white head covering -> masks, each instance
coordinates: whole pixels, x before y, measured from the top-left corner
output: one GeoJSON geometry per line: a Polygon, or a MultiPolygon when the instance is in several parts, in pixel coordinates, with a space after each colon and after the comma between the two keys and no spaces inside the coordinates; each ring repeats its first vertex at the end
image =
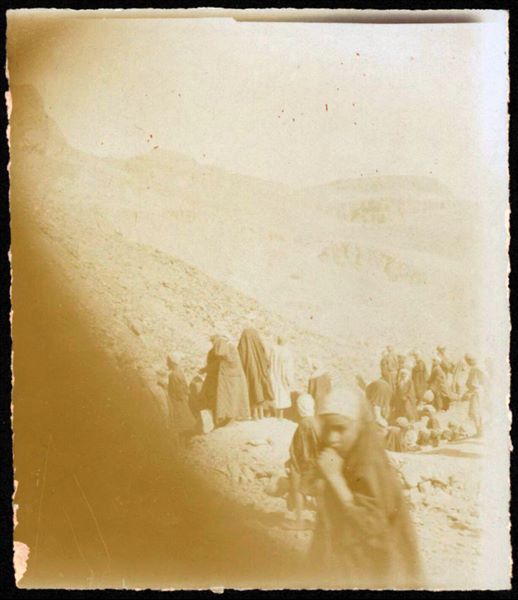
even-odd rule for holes
{"type": "Polygon", "coordinates": [[[314,416],[315,412],[315,402],[312,396],[308,393],[303,393],[299,395],[296,401],[297,409],[299,414],[301,418],[307,417],[314,416]]]}
{"type": "Polygon", "coordinates": [[[357,390],[343,387],[333,389],[323,400],[318,410],[318,415],[333,414],[337,414],[355,420],[360,419],[361,407],[361,398],[360,394],[357,390]]]}
{"type": "Polygon", "coordinates": [[[423,400],[426,402],[432,402],[434,399],[434,394],[432,390],[429,389],[425,391],[425,392],[423,395],[423,400]]]}
{"type": "Polygon", "coordinates": [[[396,419],[396,423],[399,427],[404,428],[408,428],[409,426],[409,422],[407,418],[405,417],[399,417],[396,419]]]}

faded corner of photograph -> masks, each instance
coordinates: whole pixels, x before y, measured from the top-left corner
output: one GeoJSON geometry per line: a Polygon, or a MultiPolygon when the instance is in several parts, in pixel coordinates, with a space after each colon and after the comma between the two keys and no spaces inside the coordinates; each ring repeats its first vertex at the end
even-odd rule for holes
{"type": "Polygon", "coordinates": [[[473,590],[510,588],[509,469],[508,151],[507,146],[508,53],[507,12],[466,11],[457,23],[397,17],[373,24],[373,11],[230,11],[201,9],[176,11],[14,10],[7,13],[13,351],[14,569],[18,588],[121,589],[396,589],[473,590]]]}

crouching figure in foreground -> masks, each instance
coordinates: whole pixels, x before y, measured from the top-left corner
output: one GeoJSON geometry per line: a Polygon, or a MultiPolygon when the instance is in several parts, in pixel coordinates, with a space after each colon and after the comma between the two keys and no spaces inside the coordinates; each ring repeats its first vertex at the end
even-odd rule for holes
{"type": "Polygon", "coordinates": [[[322,449],[317,460],[317,472],[319,492],[317,522],[311,550],[311,561],[322,584],[331,587],[385,588],[422,588],[421,569],[414,529],[399,480],[385,453],[370,410],[361,395],[354,390],[334,389],[319,408],[322,449]]]}

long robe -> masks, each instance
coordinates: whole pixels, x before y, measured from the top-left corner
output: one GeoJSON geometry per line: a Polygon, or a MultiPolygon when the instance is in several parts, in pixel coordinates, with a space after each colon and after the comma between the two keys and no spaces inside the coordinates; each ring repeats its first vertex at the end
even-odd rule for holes
{"type": "Polygon", "coordinates": [[[455,365],[446,355],[442,355],[441,358],[440,365],[446,375],[453,374],[455,369],[455,365]]]}
{"type": "Polygon", "coordinates": [[[368,401],[371,403],[372,407],[379,407],[381,416],[387,421],[390,417],[391,413],[393,392],[391,384],[384,379],[380,378],[367,385],[365,389],[365,393],[368,401]]]}
{"type": "Polygon", "coordinates": [[[416,396],[418,400],[421,400],[424,394],[428,388],[428,370],[425,361],[419,358],[412,370],[412,379],[414,386],[416,396]]]}
{"type": "Polygon", "coordinates": [[[407,429],[404,429],[397,426],[389,426],[386,436],[385,441],[385,449],[389,451],[394,452],[402,453],[408,451],[407,436],[407,429]]]}
{"type": "Polygon", "coordinates": [[[212,348],[208,353],[206,365],[203,370],[206,374],[201,391],[199,402],[200,409],[208,409],[212,410],[215,421],[231,418],[240,419],[247,419],[250,415],[248,399],[248,392],[246,381],[237,350],[226,340],[222,338],[216,338],[212,348]]]}
{"type": "Polygon", "coordinates": [[[315,399],[315,411],[317,415],[324,398],[331,392],[332,386],[331,376],[328,372],[320,371],[313,374],[308,381],[308,393],[315,399]]]}
{"type": "Polygon", "coordinates": [[[203,399],[202,395],[204,382],[202,378],[197,374],[192,380],[189,387],[189,404],[191,411],[195,417],[199,417],[200,411],[203,407],[202,403],[203,399]]]}
{"type": "Polygon", "coordinates": [[[317,419],[311,416],[302,418],[293,436],[289,451],[290,455],[290,466],[302,475],[306,472],[313,469],[319,450],[319,428],[317,419]]]}
{"type": "Polygon", "coordinates": [[[342,474],[353,496],[353,501],[344,506],[340,504],[333,491],[327,483],[323,483],[323,492],[318,501],[317,523],[311,550],[311,558],[321,585],[374,588],[379,587],[400,588],[421,586],[422,573],[414,528],[398,478],[385,453],[378,435],[372,423],[363,424],[357,440],[344,462],[342,474]]]}
{"type": "Polygon", "coordinates": [[[291,401],[290,388],[292,387],[294,378],[294,365],[293,356],[289,348],[283,345],[274,345],[271,350],[270,355],[270,372],[273,397],[273,404],[276,409],[285,409],[291,407],[291,401]]]}
{"type": "Polygon", "coordinates": [[[435,365],[432,370],[428,383],[429,387],[434,393],[434,399],[433,404],[437,410],[447,410],[450,402],[450,392],[447,377],[444,371],[440,365],[435,365]]]}
{"type": "Polygon", "coordinates": [[[248,396],[252,407],[273,401],[273,393],[270,379],[269,364],[265,348],[257,331],[253,329],[249,328],[243,331],[238,345],[238,349],[246,379],[248,387],[248,396]]]}
{"type": "Polygon", "coordinates": [[[393,409],[391,418],[393,422],[400,417],[404,417],[412,422],[417,419],[416,398],[413,382],[411,378],[403,381],[399,380],[397,384],[393,402],[393,409]]]}
{"type": "Polygon", "coordinates": [[[459,360],[455,366],[453,373],[452,385],[451,386],[452,391],[460,397],[465,393],[466,387],[467,379],[469,375],[469,367],[463,360],[459,360]]]}
{"type": "Polygon", "coordinates": [[[469,367],[470,368],[466,383],[467,390],[464,396],[469,402],[469,407],[468,414],[470,418],[476,420],[481,418],[481,401],[483,397],[484,386],[486,382],[486,376],[480,368],[476,366],[469,367]]]}
{"type": "Polygon", "coordinates": [[[399,367],[398,360],[397,356],[393,353],[385,353],[382,357],[380,363],[380,369],[382,378],[386,380],[392,387],[394,390],[396,385],[397,375],[399,367]]]}
{"type": "Polygon", "coordinates": [[[169,374],[168,389],[170,416],[170,425],[173,430],[177,432],[183,432],[195,430],[197,422],[191,411],[189,404],[189,388],[184,373],[180,366],[174,365],[171,369],[169,374]]]}
{"type": "Polygon", "coordinates": [[[220,338],[215,342],[214,349],[214,354],[218,362],[217,381],[215,403],[213,410],[215,422],[228,419],[248,419],[250,416],[250,407],[249,403],[247,383],[239,355],[235,347],[226,339],[220,338]]]}
{"type": "Polygon", "coordinates": [[[207,354],[206,365],[203,370],[206,375],[202,388],[199,401],[200,410],[205,409],[214,410],[216,405],[218,389],[219,358],[216,356],[214,344],[207,354]]]}

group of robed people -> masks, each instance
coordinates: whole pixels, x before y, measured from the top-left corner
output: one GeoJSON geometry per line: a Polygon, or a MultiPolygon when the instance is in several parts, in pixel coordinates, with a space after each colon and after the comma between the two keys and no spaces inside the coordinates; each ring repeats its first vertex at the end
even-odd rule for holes
{"type": "Polygon", "coordinates": [[[404,451],[428,444],[437,445],[440,439],[450,440],[465,437],[464,427],[451,420],[446,427],[440,425],[438,415],[446,413],[452,404],[463,401],[468,403],[468,417],[474,425],[477,437],[482,434],[482,412],[486,389],[489,379],[488,373],[484,372],[473,355],[467,353],[460,360],[454,361],[449,358],[445,347],[438,346],[435,354],[432,358],[430,371],[420,351],[414,351],[408,355],[396,354],[392,346],[388,346],[382,356],[380,363],[380,377],[368,385],[359,377],[358,382],[366,394],[374,409],[378,426],[385,428],[387,448],[391,450],[404,451]]]}
{"type": "Polygon", "coordinates": [[[318,572],[319,579],[330,584],[375,587],[419,587],[423,581],[413,526],[399,480],[385,452],[391,431],[400,426],[402,418],[408,423],[418,423],[424,411],[431,437],[439,426],[436,415],[458,399],[469,400],[471,416],[475,421],[486,377],[471,354],[463,358],[464,367],[449,361],[444,348],[438,348],[430,374],[419,352],[412,353],[413,363],[388,347],[381,360],[381,377],[369,385],[359,382],[363,392],[340,387],[333,390],[330,373],[317,360],[313,361],[306,393],[293,393],[293,357],[284,340],[280,337],[271,349],[267,350],[255,328],[247,328],[243,332],[236,348],[227,335],[213,335],[205,365],[188,385],[181,367],[181,354],[169,355],[169,392],[172,424],[181,434],[194,431],[198,411],[210,410],[217,426],[230,421],[253,418],[260,419],[268,414],[282,416],[283,410],[295,403],[298,425],[290,445],[289,458],[286,464],[289,484],[287,496],[288,506],[296,515],[289,527],[302,528],[308,526],[302,516],[305,507],[312,503],[317,515],[311,550],[311,564],[318,572]],[[386,431],[380,436],[380,426],[386,424],[386,431]],[[458,376],[464,368],[464,378],[458,376]]]}
{"type": "MultiPolygon", "coordinates": [[[[205,364],[188,384],[181,365],[182,355],[177,352],[170,354],[167,359],[169,369],[168,392],[172,428],[182,440],[199,429],[200,422],[209,414],[212,425],[218,427],[238,420],[261,419],[267,416],[283,417],[286,410],[292,407],[293,388],[295,384],[293,353],[283,337],[278,336],[274,344],[266,346],[256,328],[244,328],[236,347],[228,335],[221,332],[210,337],[211,347],[207,355],[205,364]]],[[[331,390],[331,376],[318,360],[308,359],[312,370],[308,384],[308,390],[318,402],[331,390]]]]}

